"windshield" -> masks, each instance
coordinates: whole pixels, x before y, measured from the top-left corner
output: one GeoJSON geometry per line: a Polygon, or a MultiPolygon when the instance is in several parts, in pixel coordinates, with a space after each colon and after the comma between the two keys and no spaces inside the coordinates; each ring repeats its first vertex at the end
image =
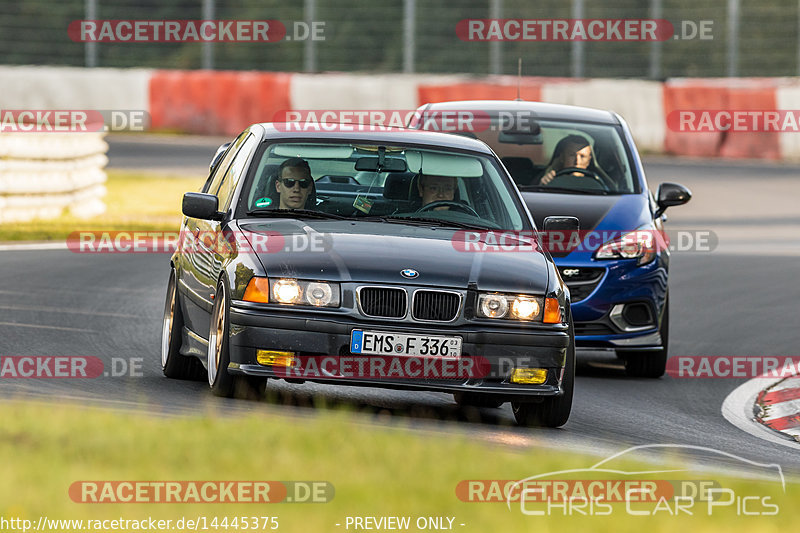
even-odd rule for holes
{"type": "Polygon", "coordinates": [[[389,146],[349,143],[277,143],[263,146],[257,153],[240,198],[240,209],[252,217],[280,216],[364,220],[409,224],[426,224],[459,227],[518,230],[529,230],[529,223],[513,188],[494,158],[449,150],[422,148],[414,146],[389,146]]]}
{"type": "MultiPolygon", "coordinates": [[[[470,131],[462,134],[477,138],[488,144],[499,156],[521,191],[566,192],[584,194],[618,194],[637,193],[639,188],[631,169],[631,164],[618,126],[578,122],[545,120],[534,117],[532,113],[522,112],[507,112],[500,119],[496,113],[486,124],[477,119],[470,131]],[[526,113],[525,120],[519,118],[519,113],[526,113]]],[[[490,114],[482,113],[487,119],[490,114]]]]}

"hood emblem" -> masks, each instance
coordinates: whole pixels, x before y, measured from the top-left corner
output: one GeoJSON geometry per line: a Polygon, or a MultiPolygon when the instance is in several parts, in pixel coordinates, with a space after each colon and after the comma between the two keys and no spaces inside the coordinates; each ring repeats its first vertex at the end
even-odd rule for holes
{"type": "Polygon", "coordinates": [[[419,272],[413,269],[404,269],[400,271],[401,275],[406,278],[411,279],[415,278],[419,276],[419,272]]]}

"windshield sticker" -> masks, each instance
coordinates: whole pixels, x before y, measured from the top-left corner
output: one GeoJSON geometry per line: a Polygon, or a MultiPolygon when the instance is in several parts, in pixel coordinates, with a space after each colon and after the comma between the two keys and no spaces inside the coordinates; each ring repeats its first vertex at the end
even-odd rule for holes
{"type": "Polygon", "coordinates": [[[258,199],[255,203],[255,206],[260,208],[263,207],[267,207],[271,205],[272,203],[272,199],[267,197],[266,197],[258,199]]]}

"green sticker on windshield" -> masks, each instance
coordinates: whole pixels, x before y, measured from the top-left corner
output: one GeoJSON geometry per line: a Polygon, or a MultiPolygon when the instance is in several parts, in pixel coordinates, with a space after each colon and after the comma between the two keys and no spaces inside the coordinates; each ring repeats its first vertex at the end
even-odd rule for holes
{"type": "Polygon", "coordinates": [[[260,208],[261,207],[267,207],[271,205],[273,199],[266,197],[258,199],[255,203],[255,206],[260,208]]]}
{"type": "Polygon", "coordinates": [[[353,206],[357,209],[367,214],[368,214],[372,207],[374,202],[368,197],[362,195],[358,195],[354,201],[353,206]]]}

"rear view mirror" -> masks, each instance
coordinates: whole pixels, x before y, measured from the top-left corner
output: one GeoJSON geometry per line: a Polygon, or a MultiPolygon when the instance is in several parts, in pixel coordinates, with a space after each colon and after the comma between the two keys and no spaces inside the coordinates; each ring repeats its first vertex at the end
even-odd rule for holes
{"type": "Polygon", "coordinates": [[[218,212],[218,198],[214,195],[193,192],[189,192],[184,195],[182,203],[182,211],[185,216],[203,220],[221,220],[221,213],[218,212]]]}
{"type": "Polygon", "coordinates": [[[385,157],[381,166],[379,157],[375,156],[376,157],[367,156],[356,159],[355,168],[358,171],[385,172],[406,172],[407,168],[406,161],[400,158],[385,157]]]}
{"type": "Polygon", "coordinates": [[[543,144],[543,138],[540,125],[535,119],[535,115],[529,112],[519,111],[517,112],[500,112],[497,118],[499,123],[496,126],[500,131],[498,138],[499,143],[523,145],[543,144]]]}
{"type": "Polygon", "coordinates": [[[692,197],[691,191],[687,188],[679,184],[665,182],[659,185],[657,192],[657,201],[658,209],[654,216],[658,217],[662,215],[668,207],[686,204],[692,197]]]}
{"type": "Polygon", "coordinates": [[[543,138],[541,134],[528,133],[515,131],[501,131],[498,137],[498,141],[505,144],[528,145],[543,144],[543,138]]]}

